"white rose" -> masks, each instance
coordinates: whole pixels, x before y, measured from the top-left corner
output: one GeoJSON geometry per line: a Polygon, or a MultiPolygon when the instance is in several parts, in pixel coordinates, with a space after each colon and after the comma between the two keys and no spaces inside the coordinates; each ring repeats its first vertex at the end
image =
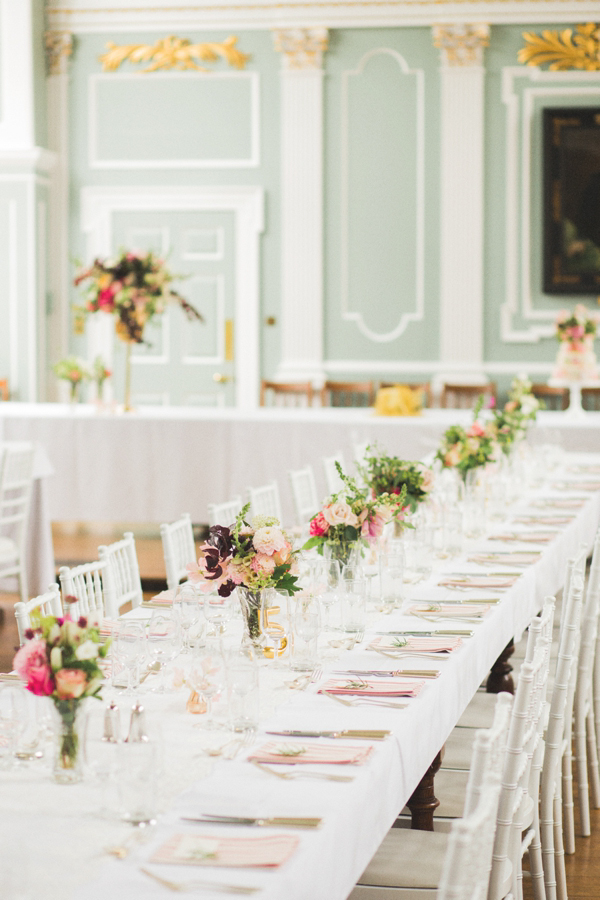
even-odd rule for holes
{"type": "Polygon", "coordinates": [[[48,643],[53,644],[59,639],[60,635],[60,627],[58,624],[54,624],[49,631],[48,636],[48,643]]]}
{"type": "Polygon", "coordinates": [[[357,516],[353,513],[349,504],[344,501],[339,501],[323,508],[323,516],[330,526],[334,526],[342,524],[357,527],[359,523],[357,516]]]}
{"type": "Polygon", "coordinates": [[[87,640],[78,646],[75,652],[76,658],[80,660],[95,659],[98,654],[98,645],[91,640],[87,640]]]}
{"type": "Polygon", "coordinates": [[[53,671],[57,671],[62,668],[62,652],[60,647],[53,647],[51,651],[50,657],[50,661],[51,667],[53,671]]]}

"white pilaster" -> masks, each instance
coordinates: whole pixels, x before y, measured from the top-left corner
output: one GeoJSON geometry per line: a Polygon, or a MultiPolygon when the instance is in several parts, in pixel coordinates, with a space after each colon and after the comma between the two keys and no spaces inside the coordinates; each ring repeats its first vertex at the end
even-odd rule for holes
{"type": "MultiPolygon", "coordinates": [[[[489,26],[477,25],[434,26],[434,44],[441,49],[441,203],[440,328],[440,358],[442,363],[457,364],[464,363],[471,373],[469,380],[474,381],[473,368],[483,361],[483,165],[484,143],[484,78],[483,51],[489,42],[489,26]]],[[[457,380],[456,370],[452,379],[457,380]]]]}
{"type": "Polygon", "coordinates": [[[278,30],[274,32],[275,47],[282,55],[281,84],[281,113],[282,201],[281,220],[282,248],[281,358],[276,375],[278,380],[323,380],[323,79],[322,59],[328,43],[328,32],[326,28],[278,30]]]}

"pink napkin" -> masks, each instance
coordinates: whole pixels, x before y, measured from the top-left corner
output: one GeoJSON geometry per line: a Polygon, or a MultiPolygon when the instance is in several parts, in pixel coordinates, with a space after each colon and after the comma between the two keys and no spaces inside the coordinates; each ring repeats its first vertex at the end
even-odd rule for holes
{"type": "Polygon", "coordinates": [[[538,532],[524,532],[517,534],[501,534],[490,536],[488,539],[492,541],[511,542],[511,541],[518,542],[541,543],[548,543],[555,539],[557,533],[553,531],[551,532],[540,531],[538,532]]]}
{"type": "Polygon", "coordinates": [[[104,637],[108,637],[112,636],[116,629],[118,624],[115,620],[108,618],[104,618],[99,628],[99,632],[100,636],[104,637]]]}
{"type": "Polygon", "coordinates": [[[431,652],[443,654],[449,653],[459,648],[462,644],[462,639],[458,637],[448,637],[424,636],[422,637],[410,636],[405,637],[407,638],[390,636],[391,637],[375,637],[369,645],[368,649],[396,650],[400,649],[407,652],[414,651],[419,652],[431,652]]]}
{"type": "Polygon", "coordinates": [[[454,577],[448,577],[438,582],[438,586],[451,588],[472,589],[485,589],[492,590],[507,589],[513,585],[519,576],[498,576],[472,575],[474,576],[454,577]]]}
{"type": "Polygon", "coordinates": [[[379,679],[371,681],[362,678],[349,676],[343,679],[331,679],[320,688],[319,693],[328,692],[343,695],[375,696],[386,697],[417,696],[425,682],[421,680],[404,680],[401,685],[397,682],[387,682],[379,679]]]}
{"type": "Polygon", "coordinates": [[[325,743],[289,742],[285,741],[279,742],[268,742],[252,752],[248,759],[268,764],[278,763],[283,764],[364,764],[372,752],[372,746],[358,747],[340,743],[336,741],[335,745],[325,743]],[[297,750],[303,751],[295,755],[280,752],[284,749],[292,751],[297,750]]]}
{"type": "Polygon", "coordinates": [[[174,600],[175,595],[175,591],[167,589],[152,597],[150,602],[154,604],[167,605],[172,605],[174,600]]]}
{"type": "Polygon", "coordinates": [[[481,616],[486,614],[490,608],[488,604],[465,603],[459,604],[429,603],[420,603],[412,605],[408,609],[408,613],[422,614],[426,616],[431,615],[442,618],[453,618],[481,616]]]}
{"type": "Polygon", "coordinates": [[[569,524],[575,517],[569,515],[531,516],[523,515],[515,517],[514,521],[521,524],[530,525],[544,525],[557,526],[569,524]]]}
{"type": "Polygon", "coordinates": [[[227,867],[277,867],[286,861],[296,849],[299,839],[291,835],[283,834],[260,837],[225,837],[221,835],[213,836],[187,833],[172,835],[156,852],[150,861],[156,863],[227,867]]]}
{"type": "Polygon", "coordinates": [[[522,552],[516,551],[512,553],[493,553],[495,552],[477,554],[468,557],[468,562],[484,565],[491,563],[497,565],[512,565],[525,566],[530,565],[538,561],[540,557],[540,552],[522,552]]]}

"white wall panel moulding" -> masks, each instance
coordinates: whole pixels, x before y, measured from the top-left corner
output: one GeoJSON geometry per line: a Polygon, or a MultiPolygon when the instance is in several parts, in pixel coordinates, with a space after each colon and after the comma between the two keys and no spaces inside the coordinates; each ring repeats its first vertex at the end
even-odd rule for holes
{"type": "Polygon", "coordinates": [[[554,362],[537,362],[522,360],[513,362],[495,361],[483,361],[474,363],[434,361],[339,360],[325,360],[322,367],[327,373],[336,374],[351,373],[364,374],[381,373],[400,376],[410,373],[439,373],[446,372],[459,373],[463,372],[468,373],[509,374],[524,372],[543,375],[551,373],[554,367],[554,362]]]}
{"type": "Polygon", "coordinates": [[[47,172],[51,171],[57,163],[57,155],[53,152],[44,148],[38,147],[15,147],[5,148],[0,143],[0,171],[5,171],[9,170],[47,172]]]}
{"type": "Polygon", "coordinates": [[[208,2],[177,0],[125,0],[120,4],[112,0],[48,0],[48,23],[52,29],[80,32],[123,32],[156,31],[170,33],[176,30],[221,29],[257,29],[317,27],[390,27],[485,21],[491,24],[510,23],[568,23],[598,20],[598,0],[492,0],[486,3],[475,0],[409,0],[385,3],[380,0],[334,0],[330,3],[313,0],[212,0],[208,2]]]}
{"type": "MultiPolygon", "coordinates": [[[[235,312],[236,332],[244,338],[236,343],[235,361],[236,403],[239,408],[252,408],[258,405],[260,372],[259,335],[260,235],[264,229],[264,190],[257,186],[151,186],[87,187],[81,191],[81,228],[87,235],[87,259],[112,253],[113,215],[119,211],[232,211],[235,215],[235,312]]],[[[88,351],[91,357],[101,353],[110,367],[114,337],[114,324],[111,317],[91,317],[88,341],[88,351]]]]}
{"type": "Polygon", "coordinates": [[[506,343],[537,343],[541,338],[553,336],[556,307],[544,308],[534,304],[532,273],[531,223],[532,219],[532,172],[541,168],[540,162],[532,159],[533,130],[536,98],[542,98],[562,102],[566,105],[577,105],[580,98],[595,98],[600,104],[600,81],[598,72],[552,72],[523,66],[504,68],[502,74],[502,100],[506,107],[505,242],[505,281],[506,301],[500,309],[501,339],[506,343]],[[517,315],[527,323],[520,329],[514,320],[517,315]],[[519,91],[519,82],[522,78],[531,84],[519,91]]]}
{"type": "MultiPolygon", "coordinates": [[[[345,70],[342,75],[341,128],[341,244],[340,253],[341,283],[340,288],[341,316],[343,320],[354,323],[362,334],[375,343],[385,343],[393,341],[401,336],[412,322],[420,321],[424,318],[425,252],[425,138],[424,69],[412,69],[401,54],[392,49],[382,47],[370,50],[361,57],[356,68],[352,70],[345,70]],[[414,227],[416,240],[415,267],[415,294],[408,302],[414,308],[401,314],[395,327],[387,332],[377,332],[370,328],[360,311],[351,309],[349,296],[351,283],[350,265],[354,250],[350,245],[351,216],[350,189],[350,100],[349,96],[351,79],[361,76],[370,60],[379,55],[390,56],[398,65],[403,75],[415,79],[416,106],[415,139],[415,170],[412,174],[416,185],[416,209],[414,227]]],[[[402,286],[397,284],[398,301],[403,293],[402,286]]]]}
{"type": "MultiPolygon", "coordinates": [[[[88,76],[88,149],[89,165],[91,169],[235,169],[258,167],[260,163],[260,77],[258,72],[186,72],[174,71],[155,73],[142,77],[139,72],[127,73],[98,73],[88,76]],[[194,84],[201,88],[209,86],[213,90],[218,83],[237,83],[248,90],[248,154],[240,157],[203,157],[197,147],[192,155],[175,158],[170,155],[151,159],[146,158],[114,157],[102,152],[100,135],[111,134],[111,130],[102,125],[102,105],[101,97],[103,88],[114,89],[116,85],[122,84],[124,97],[127,87],[137,87],[146,94],[139,94],[139,99],[152,104],[152,91],[157,83],[182,82],[187,85],[194,84]]],[[[177,151],[181,149],[184,138],[176,133],[173,126],[173,138],[177,151]]],[[[192,112],[183,109],[181,122],[191,121],[192,112]]],[[[115,115],[108,99],[104,104],[109,117],[115,115]]]]}
{"type": "Polygon", "coordinates": [[[35,147],[33,59],[33,29],[32,0],[0,0],[0,89],[1,93],[0,148],[22,150],[35,147]]]}

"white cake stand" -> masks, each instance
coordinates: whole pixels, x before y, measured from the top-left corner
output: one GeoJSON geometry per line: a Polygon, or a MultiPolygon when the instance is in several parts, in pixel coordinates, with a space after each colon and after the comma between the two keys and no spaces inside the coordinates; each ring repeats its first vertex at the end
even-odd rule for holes
{"type": "Polygon", "coordinates": [[[581,392],[582,388],[593,387],[600,387],[600,380],[571,380],[555,378],[551,378],[548,382],[549,387],[568,388],[570,393],[570,401],[569,406],[565,412],[565,416],[571,419],[582,419],[587,416],[587,412],[583,409],[581,399],[581,392]]]}

